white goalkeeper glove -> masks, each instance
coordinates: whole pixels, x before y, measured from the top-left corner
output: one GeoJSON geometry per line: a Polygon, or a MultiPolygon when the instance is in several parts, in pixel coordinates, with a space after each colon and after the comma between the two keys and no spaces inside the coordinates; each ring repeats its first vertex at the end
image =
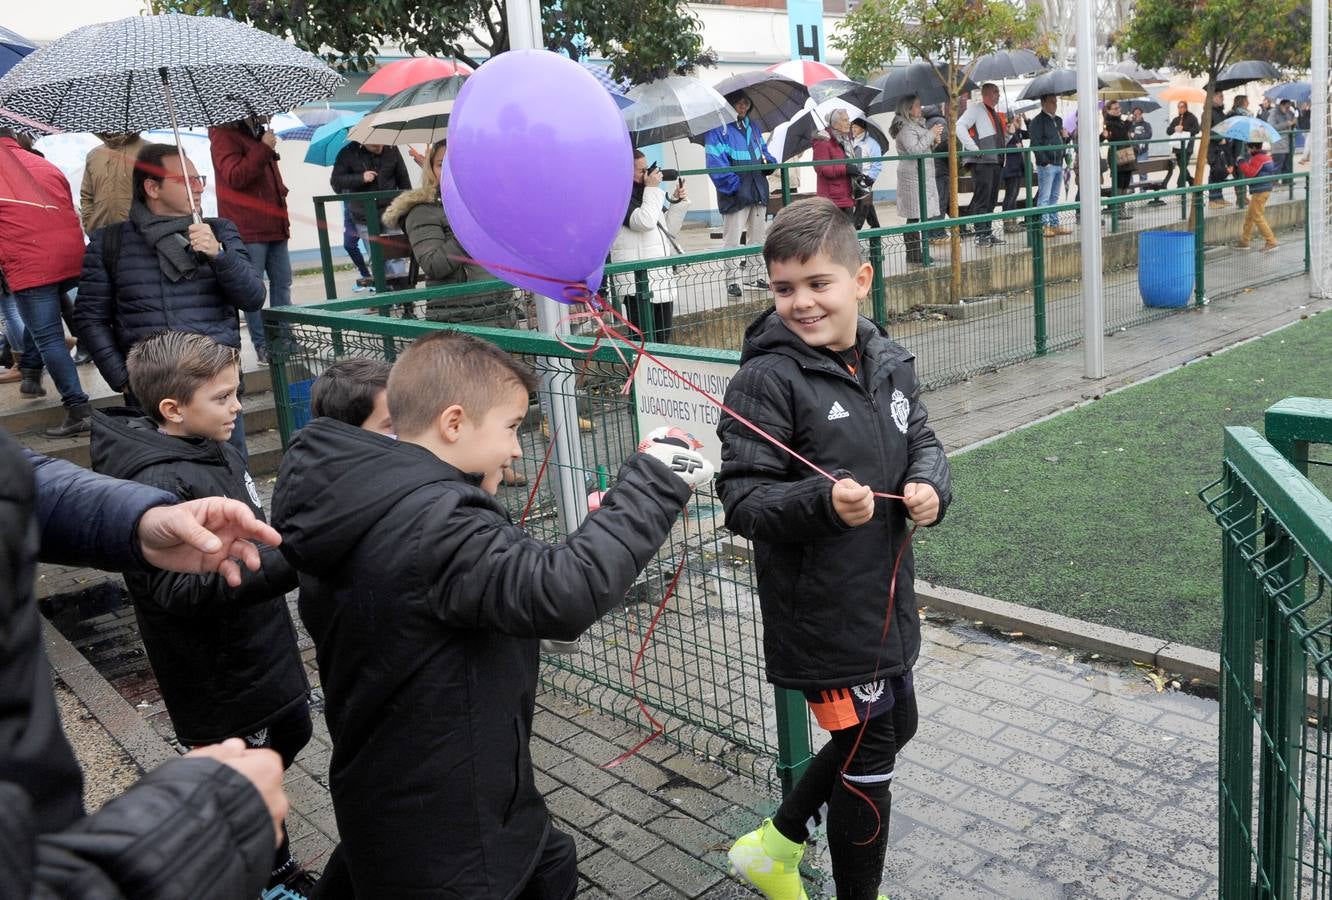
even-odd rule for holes
{"type": "Polygon", "coordinates": [[[680,428],[663,426],[655,429],[644,437],[638,446],[638,451],[654,457],[664,464],[687,484],[695,488],[712,480],[715,471],[712,464],[699,453],[702,443],[680,428]]]}

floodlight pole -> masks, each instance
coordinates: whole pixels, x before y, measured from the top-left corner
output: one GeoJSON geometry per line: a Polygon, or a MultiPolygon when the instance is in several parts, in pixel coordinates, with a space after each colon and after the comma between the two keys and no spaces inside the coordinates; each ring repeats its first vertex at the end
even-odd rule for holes
{"type": "MultiPolygon", "coordinates": [[[[572,533],[587,515],[587,490],[583,483],[585,469],[578,423],[576,369],[572,360],[567,358],[541,358],[540,363],[540,381],[539,394],[549,428],[548,440],[555,441],[551,472],[561,523],[566,534],[572,533]]],[[[510,0],[506,5],[511,50],[538,49],[543,48],[539,0],[510,0]]],[[[564,319],[573,309],[546,296],[536,296],[539,329],[545,334],[569,333],[568,323],[564,319]]]]}
{"type": "MultiPolygon", "coordinates": [[[[1329,9],[1327,2],[1314,2],[1311,6],[1311,84],[1312,88],[1310,133],[1306,137],[1310,155],[1309,179],[1306,184],[1311,246],[1311,266],[1313,295],[1325,298],[1332,295],[1332,285],[1329,281],[1328,234],[1329,227],[1327,198],[1328,126],[1329,9]]],[[[1292,145],[1289,149],[1293,155],[1295,149],[1292,145]]]]}
{"type": "Polygon", "coordinates": [[[1095,380],[1105,377],[1104,346],[1104,320],[1100,210],[1100,186],[1101,182],[1099,137],[1101,118],[1096,105],[1098,86],[1096,71],[1096,0],[1077,0],[1076,25],[1078,106],[1078,176],[1080,203],[1081,272],[1083,289],[1084,377],[1095,380]]]}

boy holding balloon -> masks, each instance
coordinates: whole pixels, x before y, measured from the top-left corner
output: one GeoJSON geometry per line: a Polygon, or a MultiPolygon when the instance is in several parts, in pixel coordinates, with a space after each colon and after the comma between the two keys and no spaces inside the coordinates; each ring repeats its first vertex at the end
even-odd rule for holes
{"type": "Polygon", "coordinates": [[[916,731],[917,711],[911,672],[920,650],[920,626],[914,596],[909,524],[937,524],[951,499],[949,463],[927,420],[910,354],[858,311],[874,279],[850,221],[832,202],[820,197],[791,204],[775,218],[763,248],[775,304],[746,330],[740,369],[728,388],[718,433],[724,444],[717,483],[730,529],[754,541],[768,680],[803,693],[829,739],[772,817],[734,843],[728,855],[737,873],[772,900],[805,900],[798,868],[811,827],[826,804],[828,845],[839,900],[875,900],[886,851],[895,757],[916,731]],[[761,424],[771,438],[759,434],[740,417],[761,424]]]}

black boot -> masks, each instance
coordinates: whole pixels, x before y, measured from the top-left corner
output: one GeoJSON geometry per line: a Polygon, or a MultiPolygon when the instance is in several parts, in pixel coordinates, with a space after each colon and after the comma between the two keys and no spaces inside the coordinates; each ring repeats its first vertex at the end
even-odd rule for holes
{"type": "Polygon", "coordinates": [[[66,408],[66,416],[64,421],[59,425],[45,429],[44,434],[49,437],[68,437],[90,431],[91,425],[90,419],[92,408],[90,403],[84,403],[66,408]]]}
{"type": "Polygon", "coordinates": [[[20,386],[20,395],[27,397],[39,397],[46,396],[46,391],[42,386],[42,370],[21,369],[22,379],[20,386]]]}
{"type": "Polygon", "coordinates": [[[84,347],[80,341],[76,346],[73,360],[76,365],[84,365],[92,362],[92,356],[84,347]]]}

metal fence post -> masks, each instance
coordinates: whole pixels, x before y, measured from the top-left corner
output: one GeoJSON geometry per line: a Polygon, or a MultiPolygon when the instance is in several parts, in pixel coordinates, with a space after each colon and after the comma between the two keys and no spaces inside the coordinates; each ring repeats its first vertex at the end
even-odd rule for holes
{"type": "Polygon", "coordinates": [[[1250,876],[1251,854],[1249,832],[1252,819],[1253,767],[1253,736],[1255,611],[1261,599],[1244,554],[1253,550],[1253,536],[1241,542],[1239,536],[1250,531],[1256,516],[1256,500],[1239,478],[1227,468],[1226,488],[1241,497],[1222,521],[1223,560],[1223,608],[1219,782],[1219,893],[1221,900],[1252,900],[1253,890],[1250,876]]]}
{"type": "Polygon", "coordinates": [[[778,768],[784,795],[789,793],[807,768],[812,752],[809,736],[808,707],[801,692],[776,686],[774,693],[778,746],[778,768]]]}
{"type": "MultiPolygon", "coordinates": [[[[1117,148],[1112,141],[1108,146],[1107,157],[1108,155],[1110,182],[1110,197],[1112,201],[1117,195],[1117,181],[1118,165],[1116,157],[1117,148]]],[[[1110,203],[1111,233],[1119,232],[1120,214],[1120,207],[1118,203],[1110,203]]],[[[1099,194],[1099,182],[1097,188],[1099,194]]]]}
{"type": "Polygon", "coordinates": [[[280,438],[284,449],[288,447],[295,429],[295,421],[291,407],[291,399],[288,369],[288,357],[291,352],[292,344],[282,338],[281,329],[277,322],[273,321],[275,317],[273,311],[265,309],[261,317],[267,345],[271,349],[270,358],[270,369],[280,438]]]}
{"type": "Polygon", "coordinates": [[[324,201],[316,196],[314,204],[322,272],[326,297],[330,299],[336,299],[336,279],[334,274],[332,258],[331,243],[329,236],[326,208],[324,201]]]}
{"type": "Polygon", "coordinates": [[[873,276],[871,294],[874,320],[881,325],[886,325],[886,291],[884,273],[884,264],[883,241],[882,237],[877,235],[869,237],[870,253],[870,260],[873,270],[873,276]]]}
{"type": "Polygon", "coordinates": [[[362,202],[369,239],[370,263],[375,288],[378,293],[384,293],[387,289],[384,265],[383,250],[379,239],[382,232],[382,227],[379,216],[377,201],[365,198],[362,202]]]}
{"type": "Polygon", "coordinates": [[[919,233],[919,238],[921,253],[921,266],[927,268],[932,266],[931,249],[928,234],[923,225],[929,220],[927,184],[925,180],[925,158],[920,156],[917,160],[918,196],[919,207],[918,220],[922,227],[919,233]]]}
{"type": "Polygon", "coordinates": [[[637,309],[632,311],[626,310],[626,317],[632,313],[641,316],[643,320],[636,323],[645,336],[645,340],[653,342],[655,331],[655,311],[652,305],[652,297],[647,269],[638,269],[634,271],[635,285],[635,296],[637,309]]]}
{"type": "Polygon", "coordinates": [[[1034,339],[1036,356],[1042,356],[1047,353],[1046,293],[1044,255],[1044,231],[1040,216],[1028,217],[1028,240],[1032,250],[1033,308],[1034,339]]]}
{"type": "Polygon", "coordinates": [[[790,205],[791,201],[791,188],[789,172],[787,165],[783,163],[780,170],[782,201],[783,207],[790,205]]]}
{"type": "MultiPolygon", "coordinates": [[[[1031,148],[1023,148],[1023,162],[1025,181],[1026,207],[1029,214],[1036,208],[1033,183],[1035,170],[1031,148]]],[[[1039,221],[1039,217],[1029,215],[1027,233],[1029,247],[1035,248],[1033,241],[1034,232],[1031,226],[1032,219],[1039,221]]]]}
{"type": "Polygon", "coordinates": [[[1203,190],[1195,190],[1193,196],[1194,200],[1195,238],[1195,305],[1202,306],[1206,303],[1205,290],[1205,249],[1204,244],[1205,236],[1204,197],[1203,190]]]}

